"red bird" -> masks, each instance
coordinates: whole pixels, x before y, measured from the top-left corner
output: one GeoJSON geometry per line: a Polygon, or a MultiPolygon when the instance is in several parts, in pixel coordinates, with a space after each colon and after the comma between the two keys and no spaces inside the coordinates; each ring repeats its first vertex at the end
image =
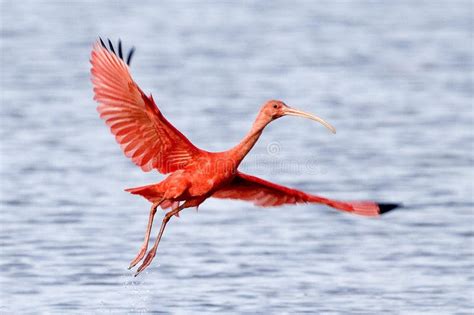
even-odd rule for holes
{"type": "Polygon", "coordinates": [[[287,204],[308,203],[324,204],[335,209],[364,216],[376,216],[396,208],[397,204],[380,204],[370,201],[338,201],[310,194],[294,189],[282,186],[239,171],[238,166],[253,147],[267,125],[271,122],[286,115],[298,116],[314,120],[322,124],[335,134],[335,128],[321,118],[290,107],[278,100],[270,100],[262,106],[250,131],[239,144],[227,151],[221,152],[209,152],[196,147],[164,117],[151,96],[147,96],[132,79],[129,70],[129,65],[134,49],[130,51],[125,61],[120,40],[116,52],[110,40],[108,49],[101,39],[94,45],[91,55],[91,72],[94,89],[94,98],[99,104],[97,110],[105,121],[126,155],[145,172],[156,170],[163,174],[171,173],[162,181],[158,183],[125,190],[131,193],[141,195],[152,203],[144,241],[137,256],[131,263],[129,269],[142,260],[147,250],[154,216],[158,206],[169,210],[163,219],[160,230],[154,245],[136,272],[135,276],[149,266],[154,257],[165,227],[172,216],[189,207],[197,207],[208,198],[238,199],[252,202],[258,206],[267,207],[287,204]]]}

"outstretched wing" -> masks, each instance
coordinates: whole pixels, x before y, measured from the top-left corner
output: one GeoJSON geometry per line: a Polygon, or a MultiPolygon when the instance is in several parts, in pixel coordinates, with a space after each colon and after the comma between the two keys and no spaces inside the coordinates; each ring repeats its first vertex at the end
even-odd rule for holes
{"type": "Polygon", "coordinates": [[[394,204],[380,204],[370,201],[357,201],[349,202],[333,200],[305,193],[301,191],[276,184],[254,176],[249,175],[239,172],[234,178],[231,183],[215,192],[211,197],[226,199],[235,199],[253,202],[255,205],[265,207],[278,206],[286,204],[311,203],[317,203],[324,204],[339,210],[365,216],[377,216],[398,206],[394,204]]]}
{"type": "Polygon", "coordinates": [[[122,54],[122,46],[119,40],[117,55],[109,39],[109,50],[101,40],[94,45],[91,57],[92,67],[91,71],[94,90],[94,98],[99,104],[97,109],[101,117],[109,127],[126,156],[145,171],[155,169],[164,174],[183,168],[187,164],[203,151],[196,147],[179,131],[168,122],[157,107],[152,97],[146,96],[131,77],[128,66],[133,50],[130,53],[125,64],[122,54]]]}

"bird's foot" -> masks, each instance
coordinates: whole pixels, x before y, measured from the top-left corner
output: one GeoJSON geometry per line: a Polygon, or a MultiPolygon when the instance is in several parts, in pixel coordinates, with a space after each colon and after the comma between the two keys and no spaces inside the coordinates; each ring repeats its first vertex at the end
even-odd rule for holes
{"type": "Polygon", "coordinates": [[[145,259],[142,264],[137,270],[134,276],[136,276],[135,277],[150,265],[156,254],[156,249],[154,246],[148,253],[145,259]]]}
{"type": "Polygon", "coordinates": [[[141,247],[139,252],[135,258],[133,259],[128,268],[129,270],[133,268],[136,264],[142,260],[146,253],[147,248],[145,247],[141,247]]]}

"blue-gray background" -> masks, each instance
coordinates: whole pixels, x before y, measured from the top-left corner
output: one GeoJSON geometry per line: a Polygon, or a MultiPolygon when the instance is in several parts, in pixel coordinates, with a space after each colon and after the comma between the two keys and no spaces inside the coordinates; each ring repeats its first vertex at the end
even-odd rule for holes
{"type": "Polygon", "coordinates": [[[465,314],[473,311],[473,122],[472,1],[334,1],[210,2],[140,1],[1,1],[1,210],[0,313],[152,313],[280,313],[465,314]],[[96,112],[91,89],[88,60],[92,45],[98,36],[122,39],[126,47],[137,46],[131,72],[144,90],[153,93],[164,114],[198,146],[208,150],[224,150],[236,144],[249,128],[262,102],[273,97],[326,118],[339,129],[335,137],[317,124],[297,118],[284,118],[269,126],[243,166],[247,171],[280,183],[330,197],[403,202],[407,207],[378,219],[358,218],[316,205],[262,209],[238,201],[208,200],[197,213],[192,208],[170,223],[152,267],[135,280],[126,268],[141,244],[149,208],[147,201],[123,192],[124,188],[160,181],[163,175],[142,172],[126,159],[96,112]]]}

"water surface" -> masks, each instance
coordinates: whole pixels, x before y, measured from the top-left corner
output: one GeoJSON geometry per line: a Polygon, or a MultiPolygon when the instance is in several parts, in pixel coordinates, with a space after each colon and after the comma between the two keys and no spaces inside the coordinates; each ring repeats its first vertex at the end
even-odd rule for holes
{"type": "Polygon", "coordinates": [[[394,3],[329,1],[273,1],[265,5],[260,3],[145,1],[62,2],[56,1],[2,1],[1,179],[1,208],[0,304],[2,313],[189,313],[466,314],[473,311],[473,160],[472,3],[468,1],[398,1],[394,3]],[[284,118],[269,126],[243,166],[243,170],[279,183],[333,198],[404,202],[405,208],[374,220],[351,216],[317,205],[263,209],[241,202],[209,199],[197,212],[188,209],[169,225],[153,265],[137,279],[126,268],[141,244],[149,209],[147,201],[125,193],[122,189],[159,181],[163,175],[142,172],[125,158],[94,109],[88,63],[92,43],[99,36],[122,39],[126,47],[138,47],[131,71],[143,90],[152,92],[164,114],[198,146],[208,150],[224,150],[234,145],[247,132],[261,104],[272,97],[320,115],[339,129],[334,137],[318,124],[295,118],[284,118]]]}

